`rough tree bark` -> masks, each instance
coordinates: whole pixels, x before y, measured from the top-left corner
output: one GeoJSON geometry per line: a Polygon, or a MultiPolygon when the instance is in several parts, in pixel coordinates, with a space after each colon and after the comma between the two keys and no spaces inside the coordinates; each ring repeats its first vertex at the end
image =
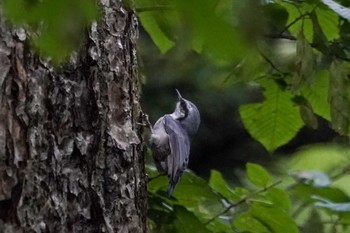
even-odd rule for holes
{"type": "Polygon", "coordinates": [[[139,90],[135,44],[138,34],[135,14],[123,8],[120,0],[100,0],[103,16],[99,23],[93,23],[87,34],[86,42],[78,52],[74,54],[66,65],[55,68],[37,57],[30,49],[26,35],[21,29],[11,29],[2,14],[0,5],[0,232],[146,232],[146,188],[144,176],[144,163],[142,155],[142,140],[139,134],[140,129],[137,123],[140,113],[139,90]]]}

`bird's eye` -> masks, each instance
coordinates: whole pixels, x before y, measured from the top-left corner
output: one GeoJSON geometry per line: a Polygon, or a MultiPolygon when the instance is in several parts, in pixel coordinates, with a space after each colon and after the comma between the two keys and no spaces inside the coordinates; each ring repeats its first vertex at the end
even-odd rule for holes
{"type": "Polygon", "coordinates": [[[182,101],[180,107],[181,105],[181,107],[184,111],[187,107],[185,102],[183,101],[182,101]]]}
{"type": "Polygon", "coordinates": [[[180,110],[183,115],[183,117],[186,117],[188,113],[189,110],[188,107],[187,103],[185,101],[181,101],[180,106],[180,110]]]}

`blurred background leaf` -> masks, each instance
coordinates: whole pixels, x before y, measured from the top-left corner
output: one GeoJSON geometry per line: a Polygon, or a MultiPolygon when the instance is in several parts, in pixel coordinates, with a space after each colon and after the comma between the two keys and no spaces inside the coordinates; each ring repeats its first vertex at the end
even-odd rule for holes
{"type": "Polygon", "coordinates": [[[72,52],[77,50],[85,32],[90,23],[98,18],[98,9],[95,1],[89,0],[62,0],[58,1],[44,0],[41,1],[37,0],[30,1],[24,0],[3,0],[3,4],[5,16],[16,25],[27,29],[27,33],[32,44],[39,52],[43,56],[48,56],[55,62],[63,62],[72,52]]]}

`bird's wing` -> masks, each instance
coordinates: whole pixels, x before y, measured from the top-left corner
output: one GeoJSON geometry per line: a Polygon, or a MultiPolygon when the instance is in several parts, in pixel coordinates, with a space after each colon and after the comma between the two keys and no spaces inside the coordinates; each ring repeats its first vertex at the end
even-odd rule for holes
{"type": "Polygon", "coordinates": [[[170,180],[168,190],[168,195],[171,196],[174,188],[183,172],[186,168],[189,160],[190,145],[190,141],[188,136],[177,120],[173,119],[169,114],[164,117],[164,125],[166,133],[168,134],[171,153],[167,159],[168,171],[168,175],[170,180]]]}

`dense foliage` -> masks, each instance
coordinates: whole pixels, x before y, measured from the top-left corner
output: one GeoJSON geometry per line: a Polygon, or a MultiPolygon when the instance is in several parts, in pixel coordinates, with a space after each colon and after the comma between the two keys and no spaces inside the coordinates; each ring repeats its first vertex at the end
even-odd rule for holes
{"type": "MultiPolygon", "coordinates": [[[[218,69],[213,82],[228,85],[243,83],[250,88],[261,90],[264,100],[257,102],[241,105],[239,110],[245,129],[270,152],[289,142],[302,127],[317,128],[320,118],[328,121],[333,129],[341,136],[348,137],[350,118],[349,44],[350,32],[348,1],[316,0],[280,0],[270,1],[248,0],[244,1],[236,0],[137,0],[129,7],[135,7],[142,25],[160,51],[165,54],[174,48],[186,51],[195,51],[218,69]]],[[[292,160],[280,164],[284,171],[273,175],[260,165],[247,163],[246,174],[242,181],[244,187],[235,187],[218,171],[212,169],[209,182],[189,172],[184,175],[171,198],[166,196],[167,177],[160,177],[149,182],[149,228],[153,232],[269,232],[350,232],[347,227],[350,223],[350,178],[349,147],[328,144],[310,146],[293,155],[292,160]]],[[[44,55],[48,55],[55,61],[60,61],[77,47],[78,35],[98,14],[97,8],[89,1],[46,1],[4,0],[5,14],[17,25],[31,31],[29,35],[33,45],[44,55]],[[53,13],[59,8],[62,14],[53,13]]],[[[153,166],[148,166],[149,178],[158,175],[153,166]]],[[[22,36],[20,28],[17,36],[22,36]]]]}
{"type": "MultiPolygon", "coordinates": [[[[332,128],[339,134],[347,137],[349,133],[349,59],[348,48],[350,9],[343,8],[334,1],[261,1],[238,1],[232,0],[206,1],[165,1],[137,0],[136,5],[142,25],[148,33],[161,52],[165,54],[173,48],[194,51],[207,59],[209,63],[214,64],[219,68],[215,78],[226,85],[242,82],[253,88],[261,88],[264,98],[262,102],[244,104],[240,106],[239,112],[245,127],[253,137],[269,151],[273,151],[290,141],[302,127],[317,128],[320,118],[329,121],[332,128]]],[[[243,182],[247,188],[240,187],[232,188],[218,171],[212,170],[208,184],[191,173],[184,175],[172,199],[167,199],[165,194],[166,178],[150,181],[149,186],[150,199],[150,228],[157,232],[345,232],[349,223],[349,189],[346,184],[349,180],[349,148],[330,145],[314,145],[296,154],[291,162],[280,164],[285,170],[274,178],[263,168],[255,164],[247,164],[247,181],[243,182]]]]}
{"type": "MultiPolygon", "coordinates": [[[[256,164],[248,163],[246,169],[246,187],[233,187],[226,182],[220,172],[212,170],[209,183],[191,173],[185,173],[172,198],[168,199],[165,192],[167,184],[166,177],[151,180],[149,184],[150,203],[149,218],[149,228],[154,232],[294,232],[346,232],[346,227],[350,222],[350,207],[349,190],[345,190],[350,178],[346,175],[349,171],[349,167],[338,168],[342,162],[349,159],[349,149],[320,147],[303,151],[304,155],[300,155],[287,166],[292,171],[287,175],[273,177],[262,167],[256,164]],[[315,157],[310,160],[310,156],[319,156],[320,151],[324,150],[337,161],[321,163],[315,166],[315,157]],[[330,176],[322,171],[327,171],[333,175],[330,176]]],[[[148,173],[152,176],[158,174],[150,167],[148,173]]]]}
{"type": "Polygon", "coordinates": [[[236,81],[254,82],[263,88],[265,100],[261,103],[248,104],[241,107],[240,111],[243,122],[253,137],[264,145],[267,150],[272,151],[291,140],[302,126],[317,127],[317,115],[331,122],[334,130],[343,135],[349,135],[349,118],[347,88],[349,84],[347,78],[349,57],[348,52],[349,22],[320,1],[267,1],[264,5],[255,0],[243,1],[228,0],[212,1],[168,1],[137,0],[137,7],[142,24],[160,50],[164,53],[177,43],[181,43],[184,49],[191,49],[206,56],[227,72],[227,77],[236,81]]]}

